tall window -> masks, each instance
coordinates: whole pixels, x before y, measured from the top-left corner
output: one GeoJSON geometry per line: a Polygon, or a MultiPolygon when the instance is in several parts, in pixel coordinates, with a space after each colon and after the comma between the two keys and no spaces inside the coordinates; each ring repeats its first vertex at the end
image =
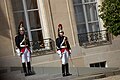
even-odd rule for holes
{"type": "Polygon", "coordinates": [[[82,35],[78,38],[83,40],[80,41],[85,42],[86,42],[90,39],[87,38],[89,38],[87,34],[85,34],[83,33],[86,33],[98,31],[100,30],[99,27],[98,15],[97,4],[97,0],[73,0],[74,7],[76,19],[78,34],[82,34],[84,35],[82,35]]]}
{"type": "Polygon", "coordinates": [[[30,29],[31,36],[30,36],[32,40],[33,43],[36,42],[40,43],[37,45],[43,45],[43,38],[41,25],[40,20],[39,10],[38,5],[38,1],[40,0],[23,0],[25,1],[21,0],[11,0],[12,5],[13,9],[14,17],[16,28],[17,31],[19,23],[22,19],[24,22],[24,23],[26,31],[28,30],[26,29],[29,27],[30,29]],[[25,22],[29,22],[29,25],[28,27],[26,27],[27,25],[27,23],[25,22]],[[27,21],[26,20],[26,16],[29,16],[28,17],[27,21]],[[24,7],[25,5],[26,9],[25,11],[24,7]],[[25,13],[26,10],[27,14],[27,15],[25,13]]]}

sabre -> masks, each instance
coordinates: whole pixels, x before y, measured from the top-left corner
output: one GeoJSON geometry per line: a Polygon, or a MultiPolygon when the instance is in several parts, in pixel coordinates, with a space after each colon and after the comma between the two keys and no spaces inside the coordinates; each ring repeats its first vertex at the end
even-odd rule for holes
{"type": "Polygon", "coordinates": [[[70,60],[73,66],[76,70],[77,74],[77,76],[79,76],[79,72],[77,67],[74,65],[71,55],[68,56],[70,56],[70,60]]]}

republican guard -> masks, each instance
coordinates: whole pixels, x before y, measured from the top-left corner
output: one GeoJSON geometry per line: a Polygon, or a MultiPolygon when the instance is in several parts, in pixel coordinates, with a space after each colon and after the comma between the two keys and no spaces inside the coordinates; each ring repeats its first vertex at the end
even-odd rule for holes
{"type": "Polygon", "coordinates": [[[69,63],[68,65],[69,58],[71,54],[71,48],[69,42],[68,43],[68,39],[65,35],[64,37],[64,34],[63,30],[59,30],[58,34],[58,38],[56,40],[57,52],[61,60],[62,64],[62,74],[63,78],[65,76],[73,75],[69,73],[69,63]]]}

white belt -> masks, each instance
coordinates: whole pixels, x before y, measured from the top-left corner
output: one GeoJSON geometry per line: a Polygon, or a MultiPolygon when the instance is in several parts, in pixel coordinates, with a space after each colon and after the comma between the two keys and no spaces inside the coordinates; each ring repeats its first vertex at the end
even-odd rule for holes
{"type": "Polygon", "coordinates": [[[67,46],[61,46],[61,48],[67,48],[67,46]]]}

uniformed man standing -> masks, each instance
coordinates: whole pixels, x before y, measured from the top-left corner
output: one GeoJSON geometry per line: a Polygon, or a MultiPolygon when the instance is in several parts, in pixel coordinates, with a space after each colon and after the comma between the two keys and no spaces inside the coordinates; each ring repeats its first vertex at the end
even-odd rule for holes
{"type": "Polygon", "coordinates": [[[58,34],[58,38],[56,40],[57,52],[60,57],[62,64],[62,74],[63,78],[65,76],[73,75],[69,73],[69,67],[68,60],[69,62],[69,57],[71,54],[71,49],[70,45],[68,41],[68,39],[65,35],[64,37],[64,33],[63,30],[59,30],[58,34]]]}
{"type": "Polygon", "coordinates": [[[20,54],[22,65],[25,75],[26,76],[34,74],[33,73],[31,70],[31,63],[30,62],[31,58],[30,45],[28,38],[25,34],[25,30],[23,26],[23,22],[20,22],[20,24],[18,28],[18,34],[15,38],[15,42],[17,47],[20,51],[21,54],[20,54]],[[27,65],[27,70],[26,67],[26,63],[27,65]]]}

